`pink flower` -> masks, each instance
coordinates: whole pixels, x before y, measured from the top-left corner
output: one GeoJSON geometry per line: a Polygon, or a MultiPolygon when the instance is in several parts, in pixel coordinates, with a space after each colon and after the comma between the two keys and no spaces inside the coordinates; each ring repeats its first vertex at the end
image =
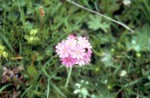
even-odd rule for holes
{"type": "Polygon", "coordinates": [[[82,59],[78,59],[80,60],[77,60],[76,64],[79,64],[80,66],[85,65],[85,61],[82,59]]]}
{"type": "Polygon", "coordinates": [[[85,53],[85,49],[79,45],[76,45],[76,48],[73,50],[72,55],[73,58],[82,59],[85,53]]]}
{"type": "Polygon", "coordinates": [[[67,40],[70,39],[75,39],[77,38],[73,35],[69,35],[67,39],[67,40]]]}
{"type": "Polygon", "coordinates": [[[67,46],[65,41],[64,40],[56,46],[56,51],[60,58],[64,58],[69,56],[70,48],[67,46]]]}
{"type": "Polygon", "coordinates": [[[92,53],[91,49],[88,49],[87,53],[84,55],[84,60],[87,65],[90,61],[90,58],[92,53]]]}
{"type": "Polygon", "coordinates": [[[76,47],[77,41],[76,42],[75,37],[71,36],[69,36],[66,41],[66,45],[71,48],[72,48],[72,49],[76,47]]]}
{"type": "Polygon", "coordinates": [[[67,67],[71,67],[76,64],[82,65],[89,64],[91,55],[92,53],[91,49],[92,47],[89,42],[85,37],[76,37],[72,35],[71,35],[65,40],[64,40],[56,46],[56,52],[59,56],[61,58],[62,64],[66,66],[67,67]]]}
{"type": "Polygon", "coordinates": [[[92,47],[89,42],[86,38],[87,37],[78,37],[78,41],[79,45],[83,47],[84,48],[90,48],[91,50],[92,47]]]}
{"type": "Polygon", "coordinates": [[[74,58],[72,58],[68,56],[69,57],[62,58],[61,60],[63,65],[66,65],[68,67],[72,67],[75,63],[76,65],[76,59],[74,58]]]}

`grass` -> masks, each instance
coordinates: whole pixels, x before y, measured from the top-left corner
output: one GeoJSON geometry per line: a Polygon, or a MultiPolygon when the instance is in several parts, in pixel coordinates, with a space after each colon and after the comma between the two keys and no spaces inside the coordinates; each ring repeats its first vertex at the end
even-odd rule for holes
{"type": "Polygon", "coordinates": [[[35,0],[29,0],[25,1],[21,0],[7,0],[3,1],[0,1],[0,70],[1,73],[0,78],[0,97],[3,98],[72,98],[149,98],[150,84],[150,55],[149,57],[150,50],[149,25],[150,21],[149,14],[149,0],[132,0],[131,5],[125,5],[119,0],[93,0],[95,1],[87,0],[76,1],[64,0],[43,0],[39,1],[35,0]],[[69,77],[68,74],[69,70],[63,65],[62,65],[58,56],[55,52],[55,46],[62,40],[66,38],[70,34],[74,34],[78,36],[87,36],[92,46],[93,55],[92,55],[90,64],[83,66],[74,65],[69,77]],[[121,71],[126,71],[125,75],[121,77],[121,71]]]}

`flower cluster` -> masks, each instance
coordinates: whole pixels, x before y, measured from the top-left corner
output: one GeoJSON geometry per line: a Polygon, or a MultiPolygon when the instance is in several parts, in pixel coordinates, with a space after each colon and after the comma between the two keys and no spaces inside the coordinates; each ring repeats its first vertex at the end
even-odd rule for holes
{"type": "Polygon", "coordinates": [[[1,43],[0,46],[0,57],[8,58],[6,57],[8,57],[8,53],[7,53],[5,48],[1,43]]]}
{"type": "Polygon", "coordinates": [[[123,4],[127,6],[131,4],[131,0],[123,0],[123,4]]]}
{"type": "Polygon", "coordinates": [[[80,83],[77,83],[75,84],[76,88],[73,93],[76,94],[77,94],[84,97],[85,95],[85,98],[89,96],[90,94],[89,93],[89,89],[87,87],[89,86],[89,82],[87,81],[81,80],[80,83]]]}
{"type": "Polygon", "coordinates": [[[60,58],[61,58],[62,64],[68,67],[71,67],[76,64],[83,65],[88,64],[90,62],[90,58],[92,53],[91,47],[92,49],[92,47],[86,37],[78,37],[71,35],[69,36],[68,36],[67,40],[64,40],[56,46],[56,51],[60,58]]]}
{"type": "Polygon", "coordinates": [[[121,78],[122,77],[126,76],[127,73],[126,70],[122,70],[120,73],[121,78]]]}
{"type": "Polygon", "coordinates": [[[19,85],[18,83],[22,82],[20,81],[24,82],[26,82],[22,80],[24,80],[23,77],[25,76],[21,75],[21,73],[24,69],[23,65],[21,65],[17,67],[8,68],[10,67],[2,67],[2,79],[1,83],[5,83],[12,82],[13,80],[14,84],[12,84],[16,86],[19,85]]]}
{"type": "Polygon", "coordinates": [[[38,36],[38,30],[36,29],[32,29],[28,35],[25,35],[25,39],[29,42],[27,43],[33,44],[37,44],[40,40],[40,38],[38,36]]]}

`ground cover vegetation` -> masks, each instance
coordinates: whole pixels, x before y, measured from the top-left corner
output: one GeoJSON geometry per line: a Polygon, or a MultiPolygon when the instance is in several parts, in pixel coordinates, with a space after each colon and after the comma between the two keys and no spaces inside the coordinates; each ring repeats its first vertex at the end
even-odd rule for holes
{"type": "Polygon", "coordinates": [[[150,0],[78,0],[74,0],[71,2],[68,0],[0,0],[0,98],[150,98],[150,25],[150,0]],[[92,51],[90,63],[81,66],[77,64],[73,66],[69,77],[68,78],[69,68],[62,64],[59,57],[56,52],[56,45],[68,37],[68,35],[82,36],[87,38],[92,47],[91,50],[92,51]],[[120,23],[115,23],[113,19],[114,19],[120,23]],[[65,85],[67,80],[68,82],[66,87],[65,85]]]}

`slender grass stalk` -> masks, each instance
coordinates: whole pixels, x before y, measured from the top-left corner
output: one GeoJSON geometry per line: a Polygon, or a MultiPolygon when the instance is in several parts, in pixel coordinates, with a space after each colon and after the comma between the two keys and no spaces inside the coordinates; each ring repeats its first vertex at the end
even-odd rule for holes
{"type": "Polygon", "coordinates": [[[120,25],[128,30],[133,33],[134,33],[134,30],[133,30],[129,27],[123,23],[113,19],[103,14],[97,12],[93,10],[87,8],[79,4],[74,2],[75,1],[67,0],[66,1],[78,7],[90,12],[96,14],[109,20],[120,25]]]}
{"type": "MultiPolygon", "coordinates": [[[[2,72],[3,74],[2,70],[2,66],[1,57],[0,58],[0,81],[2,81],[2,72]]],[[[0,86],[1,88],[1,83],[0,86]]]]}
{"type": "Polygon", "coordinates": [[[21,17],[21,21],[23,25],[24,28],[25,26],[25,17],[24,13],[21,8],[19,1],[17,0],[17,2],[19,9],[21,17]]]}
{"type": "Polygon", "coordinates": [[[0,93],[2,93],[2,91],[6,89],[8,87],[12,85],[12,83],[9,83],[5,85],[0,88],[0,93]]]}
{"type": "Polygon", "coordinates": [[[30,91],[30,90],[33,86],[34,85],[29,85],[31,86],[27,88],[22,94],[20,98],[24,98],[25,94],[28,94],[26,93],[30,91]]]}
{"type": "Polygon", "coordinates": [[[51,80],[50,76],[48,79],[47,92],[47,98],[49,98],[50,86],[50,78],[51,80]]]}
{"type": "Polygon", "coordinates": [[[68,86],[68,85],[70,78],[72,70],[72,67],[70,67],[69,70],[67,80],[65,86],[66,89],[68,86]]]}

